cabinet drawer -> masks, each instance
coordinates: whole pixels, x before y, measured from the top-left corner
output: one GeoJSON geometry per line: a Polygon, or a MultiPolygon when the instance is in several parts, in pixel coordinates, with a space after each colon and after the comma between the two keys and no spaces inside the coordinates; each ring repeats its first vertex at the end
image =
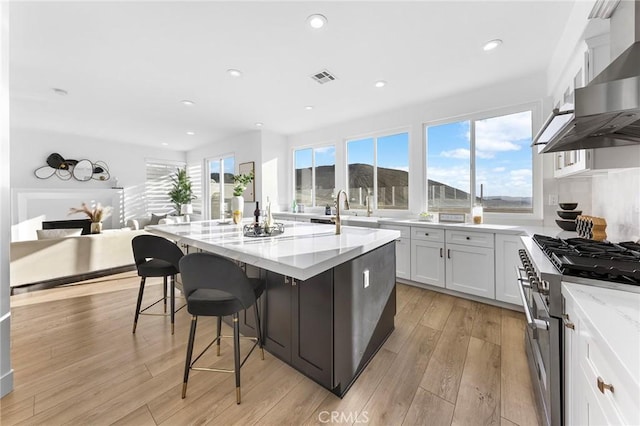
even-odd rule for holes
{"type": "Polygon", "coordinates": [[[411,240],[420,240],[442,242],[444,242],[445,234],[444,229],[440,228],[418,227],[411,227],[411,240]]]}
{"type": "Polygon", "coordinates": [[[468,231],[448,230],[446,232],[446,243],[452,243],[473,246],[490,248],[494,248],[494,234],[491,233],[468,231]]]}
{"type": "Polygon", "coordinates": [[[411,228],[408,226],[401,226],[382,224],[384,225],[380,225],[380,229],[385,229],[396,230],[401,232],[401,237],[399,238],[410,238],[411,236],[411,228]]]}

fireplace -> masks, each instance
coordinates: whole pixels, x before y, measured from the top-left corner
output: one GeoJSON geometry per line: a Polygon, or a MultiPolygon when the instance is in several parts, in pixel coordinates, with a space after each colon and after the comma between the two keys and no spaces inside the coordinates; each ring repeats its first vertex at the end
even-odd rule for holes
{"type": "Polygon", "coordinates": [[[69,229],[82,228],[82,235],[86,235],[91,233],[91,221],[88,219],[81,219],[79,220],[67,220],[45,221],[42,222],[42,229],[69,229]]]}

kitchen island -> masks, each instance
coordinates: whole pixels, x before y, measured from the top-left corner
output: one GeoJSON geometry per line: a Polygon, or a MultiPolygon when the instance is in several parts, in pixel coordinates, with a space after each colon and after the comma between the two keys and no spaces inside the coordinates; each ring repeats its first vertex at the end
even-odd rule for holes
{"type": "MultiPolygon", "coordinates": [[[[260,303],[265,349],[277,357],[339,396],[344,395],[393,330],[396,306],[395,283],[395,240],[401,236],[397,230],[367,229],[344,226],[340,235],[335,235],[335,226],[296,222],[283,222],[285,232],[275,237],[245,237],[241,226],[210,221],[177,224],[152,226],[147,231],[175,241],[190,251],[199,250],[213,253],[241,262],[250,276],[259,276],[265,279],[266,289],[260,303]]],[[[256,336],[253,316],[250,312],[241,316],[241,333],[256,336]]]]}

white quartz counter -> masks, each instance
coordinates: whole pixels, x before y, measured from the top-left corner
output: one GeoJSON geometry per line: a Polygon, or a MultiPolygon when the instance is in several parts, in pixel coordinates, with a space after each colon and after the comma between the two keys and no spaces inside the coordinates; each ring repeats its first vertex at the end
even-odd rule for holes
{"type": "Polygon", "coordinates": [[[335,235],[335,226],[302,222],[279,221],[285,225],[285,232],[279,236],[269,237],[244,237],[241,225],[228,224],[223,225],[216,221],[201,221],[188,223],[150,226],[145,229],[154,234],[166,237],[179,243],[184,244],[281,274],[301,280],[305,280],[318,274],[395,240],[400,237],[400,231],[377,229],[368,229],[343,226],[341,235],[335,235]]]}
{"type": "Polygon", "coordinates": [[[609,347],[617,349],[615,353],[622,365],[634,371],[627,372],[634,378],[640,378],[640,294],[607,288],[570,283],[562,283],[562,292],[564,296],[572,298],[583,317],[589,320],[590,328],[593,332],[598,334],[598,340],[604,341],[609,347]]]}

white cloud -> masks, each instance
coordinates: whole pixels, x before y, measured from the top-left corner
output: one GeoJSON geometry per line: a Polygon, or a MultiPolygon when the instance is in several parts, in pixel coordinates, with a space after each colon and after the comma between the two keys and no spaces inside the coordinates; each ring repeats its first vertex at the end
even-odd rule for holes
{"type": "Polygon", "coordinates": [[[440,153],[441,157],[460,159],[469,159],[470,157],[470,152],[468,149],[462,148],[452,150],[448,151],[444,151],[440,153]]]}
{"type": "Polygon", "coordinates": [[[525,139],[529,139],[531,135],[530,112],[523,112],[504,116],[477,121],[476,124],[476,149],[480,151],[499,152],[520,150],[524,146],[513,142],[525,139]]]}
{"type": "Polygon", "coordinates": [[[328,152],[334,151],[335,153],[335,147],[333,146],[328,146],[324,147],[314,148],[314,151],[317,153],[330,153],[328,152]]]}
{"type": "Polygon", "coordinates": [[[476,156],[477,158],[488,159],[494,158],[495,154],[491,152],[476,150],[476,156]]]}
{"type": "Polygon", "coordinates": [[[504,167],[495,167],[497,168],[493,168],[492,171],[497,173],[499,172],[503,172],[507,169],[504,167]]]}

